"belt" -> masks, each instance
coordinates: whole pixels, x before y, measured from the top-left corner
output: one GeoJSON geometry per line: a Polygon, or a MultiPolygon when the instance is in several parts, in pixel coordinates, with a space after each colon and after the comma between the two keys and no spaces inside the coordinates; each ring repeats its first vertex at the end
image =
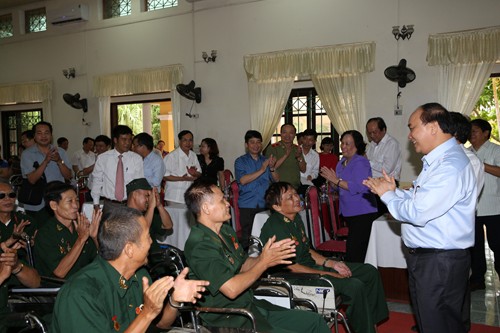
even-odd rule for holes
{"type": "Polygon", "coordinates": [[[411,254],[424,254],[437,253],[455,250],[453,249],[444,249],[426,248],[407,248],[410,255],[411,254]]]}
{"type": "Polygon", "coordinates": [[[117,204],[125,205],[127,202],[127,200],[119,201],[106,198],[102,198],[103,201],[108,202],[114,203],[117,204]]]}

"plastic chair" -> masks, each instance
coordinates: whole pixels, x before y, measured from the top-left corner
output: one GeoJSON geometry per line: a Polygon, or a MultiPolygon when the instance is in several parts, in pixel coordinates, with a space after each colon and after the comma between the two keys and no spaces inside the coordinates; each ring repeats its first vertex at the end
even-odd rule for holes
{"type": "Polygon", "coordinates": [[[223,170],[224,176],[226,186],[228,186],[234,179],[232,172],[228,169],[223,170]]]}
{"type": "Polygon", "coordinates": [[[328,205],[331,224],[333,227],[333,232],[332,239],[347,238],[349,230],[347,226],[341,225],[340,220],[338,213],[338,198],[335,197],[333,193],[328,193],[328,205]]]}
{"type": "MultiPolygon", "coordinates": [[[[342,256],[344,256],[346,252],[346,240],[338,239],[328,239],[327,234],[320,218],[322,213],[320,209],[320,203],[318,193],[318,189],[314,186],[310,186],[306,192],[306,205],[309,228],[312,232],[312,237],[310,237],[313,247],[318,251],[324,253],[333,253],[342,256]]],[[[333,207],[331,207],[331,211],[333,211],[333,207]]]]}

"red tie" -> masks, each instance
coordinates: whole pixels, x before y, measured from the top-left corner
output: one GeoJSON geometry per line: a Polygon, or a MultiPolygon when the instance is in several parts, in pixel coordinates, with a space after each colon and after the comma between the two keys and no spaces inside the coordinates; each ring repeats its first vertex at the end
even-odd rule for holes
{"type": "Polygon", "coordinates": [[[124,174],[122,158],[124,156],[119,154],[118,159],[115,187],[115,196],[117,201],[123,201],[124,197],[124,174]]]}

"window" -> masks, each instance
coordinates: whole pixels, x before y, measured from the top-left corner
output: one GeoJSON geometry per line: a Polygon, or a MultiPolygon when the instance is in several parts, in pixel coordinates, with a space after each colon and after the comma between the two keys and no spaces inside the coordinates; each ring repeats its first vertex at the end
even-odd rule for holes
{"type": "Polygon", "coordinates": [[[280,140],[280,128],[284,123],[296,125],[297,133],[301,132],[309,128],[316,130],[318,134],[316,148],[318,151],[321,140],[325,137],[331,137],[334,142],[334,154],[339,154],[339,136],[330,121],[314,88],[303,88],[299,89],[293,89],[290,95],[281,120],[271,140],[271,144],[280,140]]]}
{"type": "Polygon", "coordinates": [[[178,6],[178,0],[145,0],[146,4],[146,11],[152,11],[160,9],[169,8],[178,6]]]}
{"type": "Polygon", "coordinates": [[[104,19],[105,19],[124,16],[131,15],[131,0],[103,0],[103,7],[104,19]]]}
{"type": "Polygon", "coordinates": [[[0,38],[5,38],[14,36],[13,35],[13,29],[12,14],[7,14],[5,15],[1,15],[0,18],[0,38]]]}
{"type": "Polygon", "coordinates": [[[171,115],[172,108],[171,104],[171,100],[138,100],[127,102],[117,102],[111,104],[111,124],[112,128],[117,125],[125,125],[130,127],[135,135],[142,132],[146,132],[152,135],[155,145],[160,139],[166,142],[165,150],[170,151],[174,149],[174,142],[173,123],[171,115]]]}
{"type": "Polygon", "coordinates": [[[25,32],[28,33],[38,32],[47,30],[46,23],[47,19],[46,16],[46,12],[45,8],[40,8],[36,9],[30,10],[25,11],[25,32]]]}
{"type": "Polygon", "coordinates": [[[4,159],[8,159],[10,157],[18,154],[18,149],[21,144],[21,133],[31,129],[33,125],[42,120],[42,109],[32,109],[34,110],[12,111],[2,111],[1,114],[2,121],[3,149],[3,155],[4,159]]]}

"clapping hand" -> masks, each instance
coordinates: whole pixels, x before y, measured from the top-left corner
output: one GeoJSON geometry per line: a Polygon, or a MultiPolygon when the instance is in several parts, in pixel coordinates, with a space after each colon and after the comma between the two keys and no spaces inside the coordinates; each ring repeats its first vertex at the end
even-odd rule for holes
{"type": "Polygon", "coordinates": [[[175,280],[174,287],[174,291],[171,297],[176,302],[187,302],[196,303],[197,299],[202,298],[202,293],[206,290],[205,286],[209,286],[209,281],[199,280],[191,280],[185,279],[189,271],[189,268],[185,267],[180,273],[175,280]]]}
{"type": "Polygon", "coordinates": [[[259,258],[261,260],[265,263],[268,268],[271,267],[282,264],[289,265],[287,264],[292,264],[292,261],[286,260],[296,256],[296,249],[295,242],[289,238],[276,242],[276,236],[274,236],[269,239],[265,245],[259,258]]]}

